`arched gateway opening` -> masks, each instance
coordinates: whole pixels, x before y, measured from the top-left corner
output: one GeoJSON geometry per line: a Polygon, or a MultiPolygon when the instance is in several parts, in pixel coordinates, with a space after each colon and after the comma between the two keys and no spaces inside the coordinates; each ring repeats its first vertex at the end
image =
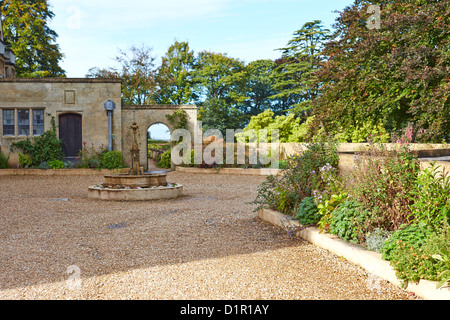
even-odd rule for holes
{"type": "Polygon", "coordinates": [[[150,126],[147,131],[147,148],[148,170],[150,171],[154,169],[170,169],[170,162],[166,160],[168,160],[167,153],[170,152],[171,142],[171,134],[170,130],[168,126],[162,123],[155,123],[150,126]]]}

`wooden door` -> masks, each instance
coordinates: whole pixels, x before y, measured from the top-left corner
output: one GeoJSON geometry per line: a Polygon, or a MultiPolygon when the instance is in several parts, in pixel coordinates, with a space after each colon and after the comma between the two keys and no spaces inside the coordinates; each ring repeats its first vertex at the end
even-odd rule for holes
{"type": "Polygon", "coordinates": [[[65,157],[76,157],[82,148],[82,116],[77,114],[67,113],[59,116],[59,137],[62,141],[62,149],[64,153],[65,157]]]}

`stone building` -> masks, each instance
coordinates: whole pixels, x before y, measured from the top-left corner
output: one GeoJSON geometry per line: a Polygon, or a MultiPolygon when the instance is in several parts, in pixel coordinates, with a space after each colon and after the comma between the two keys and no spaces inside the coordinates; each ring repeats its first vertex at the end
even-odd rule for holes
{"type": "MultiPolygon", "coordinates": [[[[197,107],[192,105],[177,106],[171,105],[121,106],[121,79],[65,78],[47,78],[43,79],[25,78],[0,78],[0,147],[3,153],[9,154],[11,144],[24,139],[38,136],[51,128],[52,117],[57,127],[57,135],[63,142],[63,150],[67,159],[72,160],[85,144],[89,148],[107,148],[111,137],[113,150],[123,151],[126,163],[129,164],[130,127],[135,120],[139,126],[139,139],[140,149],[145,151],[140,153],[141,161],[145,168],[147,163],[147,131],[150,126],[156,123],[164,123],[172,133],[173,125],[167,120],[166,115],[172,114],[179,109],[183,109],[188,117],[187,129],[193,134],[197,121],[197,107]],[[111,136],[109,129],[109,120],[104,103],[109,100],[115,103],[115,108],[112,112],[112,119],[111,136]]],[[[17,154],[11,153],[10,158],[11,166],[17,166],[17,154]]]]}
{"type": "Polygon", "coordinates": [[[10,166],[16,166],[18,161],[18,153],[10,153],[10,146],[14,143],[28,138],[32,139],[41,135],[52,127],[52,118],[55,122],[57,135],[63,142],[63,152],[67,160],[74,160],[84,145],[89,148],[93,147],[97,150],[103,148],[122,151],[128,165],[130,161],[130,133],[129,128],[135,120],[139,126],[139,138],[141,162],[147,170],[147,131],[150,126],[157,123],[165,124],[172,133],[173,125],[167,120],[166,115],[170,115],[180,109],[185,111],[188,119],[187,128],[192,135],[197,124],[197,107],[192,105],[178,106],[173,105],[121,106],[121,79],[66,78],[48,78],[40,79],[15,77],[15,57],[13,52],[5,47],[0,17],[0,150],[5,154],[10,154],[10,166]],[[110,119],[105,106],[106,101],[112,101],[114,106],[110,119]]]}

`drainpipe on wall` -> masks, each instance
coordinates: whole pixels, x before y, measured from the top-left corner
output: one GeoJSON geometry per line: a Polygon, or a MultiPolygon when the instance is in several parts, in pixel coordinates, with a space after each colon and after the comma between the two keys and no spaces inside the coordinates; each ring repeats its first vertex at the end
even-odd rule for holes
{"type": "Polygon", "coordinates": [[[112,119],[113,111],[115,108],[115,104],[113,101],[109,100],[107,100],[104,105],[105,110],[106,109],[108,117],[108,131],[109,143],[108,150],[111,151],[112,151],[113,147],[112,146],[112,119]]]}

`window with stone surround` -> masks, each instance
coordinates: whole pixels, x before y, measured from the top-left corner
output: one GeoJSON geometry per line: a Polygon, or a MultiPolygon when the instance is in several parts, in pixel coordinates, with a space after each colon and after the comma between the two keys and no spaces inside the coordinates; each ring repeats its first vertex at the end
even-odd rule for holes
{"type": "Polygon", "coordinates": [[[17,110],[18,116],[18,135],[21,136],[28,136],[30,133],[30,113],[28,109],[19,109],[17,110]]]}
{"type": "Polygon", "coordinates": [[[3,109],[1,115],[2,113],[2,128],[0,132],[5,136],[16,136],[16,127],[17,129],[17,136],[27,136],[31,135],[38,136],[44,134],[44,109],[24,109],[3,109]]]}
{"type": "Polygon", "coordinates": [[[33,135],[42,135],[44,132],[44,110],[33,110],[33,135]]]}
{"type": "Polygon", "coordinates": [[[15,110],[13,109],[4,109],[2,113],[2,117],[3,121],[2,120],[3,128],[3,135],[12,136],[10,135],[14,136],[15,134],[15,110]]]}

